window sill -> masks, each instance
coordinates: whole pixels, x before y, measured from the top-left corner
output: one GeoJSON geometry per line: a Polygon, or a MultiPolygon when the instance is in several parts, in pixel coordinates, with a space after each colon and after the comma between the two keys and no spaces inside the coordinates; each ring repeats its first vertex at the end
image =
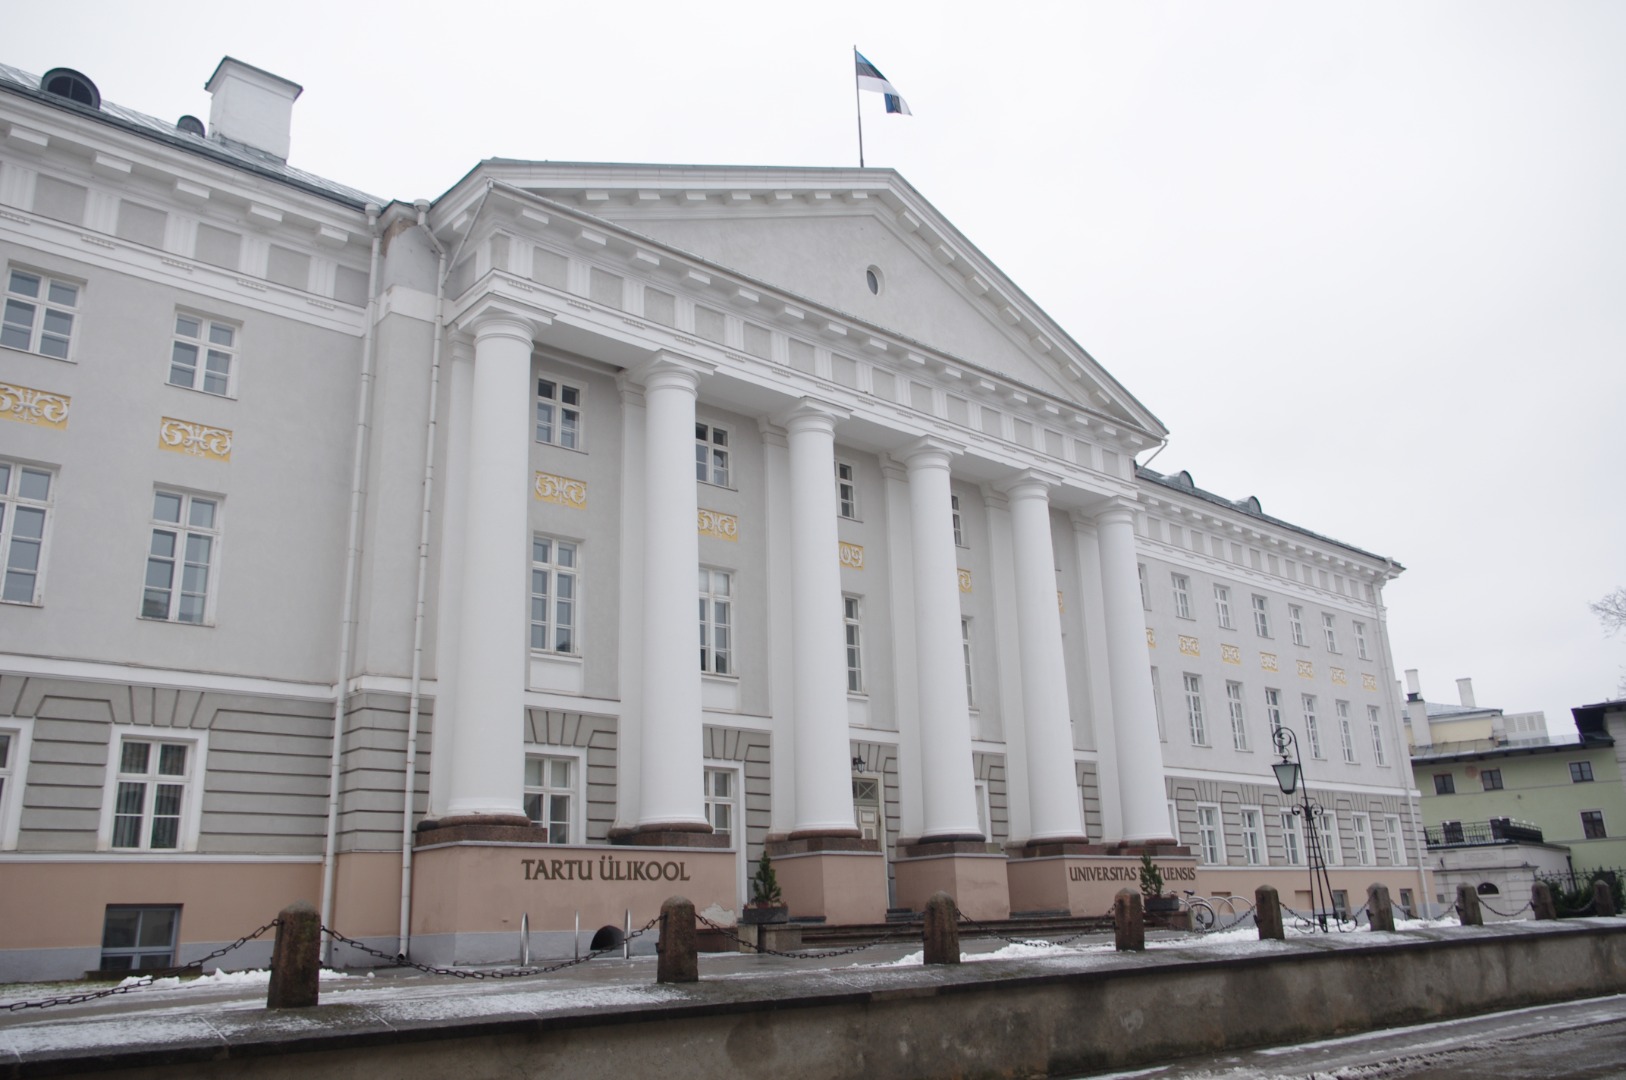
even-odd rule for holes
{"type": "Polygon", "coordinates": [[[577,447],[568,447],[555,443],[538,440],[533,439],[533,445],[584,456],[587,456],[588,452],[585,448],[577,447]]]}
{"type": "Polygon", "coordinates": [[[8,352],[37,357],[46,360],[77,365],[77,361],[71,357],[57,357],[33,350],[25,349],[19,349],[13,346],[0,346],[0,350],[8,352]]]}
{"type": "Polygon", "coordinates": [[[738,488],[730,484],[719,484],[704,480],[697,479],[697,484],[728,491],[733,491],[737,492],[738,488]]]}
{"type": "Polygon", "coordinates": [[[165,386],[170,388],[219,400],[228,401],[238,401],[236,394],[221,394],[191,386],[186,386],[166,381],[165,386]]]}
{"type": "Polygon", "coordinates": [[[215,625],[212,621],[198,622],[186,622],[176,619],[160,618],[138,615],[138,620],[147,623],[185,627],[212,629],[215,625]]]}
{"type": "Polygon", "coordinates": [[[26,607],[40,609],[44,608],[43,602],[36,601],[0,600],[0,604],[3,604],[14,607],[26,607]]]}

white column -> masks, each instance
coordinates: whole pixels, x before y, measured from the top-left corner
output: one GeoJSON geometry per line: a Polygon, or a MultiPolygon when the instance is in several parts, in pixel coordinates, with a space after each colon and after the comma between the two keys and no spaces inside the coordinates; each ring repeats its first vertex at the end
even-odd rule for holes
{"type": "Polygon", "coordinates": [[[1162,766],[1161,746],[1157,730],[1139,588],[1132,509],[1119,504],[1097,515],[1116,757],[1125,843],[1171,842],[1162,766]]]}
{"type": "Polygon", "coordinates": [[[767,540],[769,679],[772,749],[770,768],[771,792],[769,834],[779,837],[790,835],[797,819],[795,748],[795,673],[792,606],[791,483],[787,432],[764,417],[758,423],[764,451],[765,525],[767,540]]]}
{"type": "Polygon", "coordinates": [[[920,747],[922,742],[916,658],[918,653],[914,622],[914,553],[907,470],[899,460],[883,454],[881,462],[885,500],[885,529],[889,568],[888,597],[893,615],[894,707],[899,738],[897,747],[899,838],[918,838],[924,834],[923,782],[920,747]]]}
{"type": "Polygon", "coordinates": [[[703,737],[697,613],[699,555],[694,457],[695,404],[701,367],[663,354],[642,370],[646,418],[645,459],[643,676],[642,781],[639,828],[709,831],[703,808],[703,737]]]}
{"type": "Polygon", "coordinates": [[[622,709],[617,732],[616,812],[613,836],[635,829],[640,819],[642,785],[643,664],[642,657],[645,616],[643,579],[644,563],[646,415],[642,388],[625,371],[616,379],[621,405],[620,593],[618,638],[620,651],[617,665],[622,709]]]}
{"type": "Polygon", "coordinates": [[[1074,748],[1059,616],[1047,480],[1029,473],[1005,487],[1012,519],[1013,549],[1028,788],[1031,817],[1030,842],[1084,841],[1074,761],[1074,748]]]}
{"type": "Polygon", "coordinates": [[[475,354],[469,396],[471,423],[468,434],[466,468],[459,479],[466,494],[466,512],[462,520],[464,565],[453,713],[454,748],[447,812],[449,817],[476,815],[523,818],[523,731],[527,652],[527,586],[530,564],[529,508],[532,395],[530,380],[533,331],[528,321],[500,314],[485,316],[474,325],[475,354]]]}
{"type": "Polygon", "coordinates": [[[851,795],[843,616],[834,477],[834,423],[847,414],[806,398],[781,421],[788,432],[791,490],[791,563],[794,724],[796,764],[795,823],[792,836],[823,835],[857,836],[851,795]]]}
{"type": "Polygon", "coordinates": [[[443,499],[438,612],[436,635],[436,695],[430,759],[429,818],[447,817],[452,765],[455,755],[454,723],[462,610],[456,598],[462,597],[465,557],[462,523],[468,521],[466,481],[471,423],[470,409],[473,375],[473,343],[459,336],[451,342],[447,399],[448,403],[443,474],[451,482],[442,484],[443,499]]]}
{"type": "Polygon", "coordinates": [[[1116,840],[1122,837],[1121,803],[1116,765],[1116,741],[1112,721],[1110,666],[1107,651],[1099,535],[1094,521],[1076,512],[1072,515],[1075,552],[1081,589],[1079,614],[1084,634],[1084,674],[1089,702],[1089,712],[1093,745],[1097,753],[1096,777],[1102,833],[1094,840],[1116,840]]]}
{"type": "Polygon", "coordinates": [[[914,551],[914,610],[924,815],[922,840],[983,839],[976,811],[969,714],[965,698],[956,558],[953,536],[949,462],[955,450],[933,439],[923,439],[901,454],[908,468],[911,528],[914,551]]]}

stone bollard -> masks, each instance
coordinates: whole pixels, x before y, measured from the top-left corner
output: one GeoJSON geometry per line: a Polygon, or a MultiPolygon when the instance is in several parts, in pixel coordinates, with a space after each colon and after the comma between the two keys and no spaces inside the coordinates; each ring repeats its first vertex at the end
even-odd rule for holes
{"type": "Polygon", "coordinates": [[[660,934],[657,943],[657,983],[689,983],[698,981],[698,938],[694,906],[691,901],[680,896],[672,896],[663,903],[660,914],[660,934]]]}
{"type": "Polygon", "coordinates": [[[1593,884],[1593,916],[1611,917],[1616,915],[1612,889],[1609,882],[1604,880],[1596,880],[1593,884]]]}
{"type": "Polygon", "coordinates": [[[924,911],[923,930],[924,963],[928,965],[939,964],[957,964],[961,962],[957,917],[957,906],[953,898],[945,892],[939,891],[928,900],[924,911]]]}
{"type": "Polygon", "coordinates": [[[1531,894],[1531,904],[1534,920],[1556,920],[1557,916],[1556,905],[1551,889],[1546,883],[1537,881],[1532,885],[1531,894]]]}
{"type": "Polygon", "coordinates": [[[1118,951],[1145,951],[1145,928],[1142,896],[1138,893],[1124,888],[1117,893],[1114,900],[1115,946],[1118,951]]]}
{"type": "Polygon", "coordinates": [[[1380,883],[1370,884],[1367,891],[1367,908],[1371,930],[1393,932],[1395,927],[1393,904],[1387,886],[1380,883]]]}
{"type": "Polygon", "coordinates": [[[1284,940],[1285,936],[1278,890],[1268,884],[1256,888],[1255,899],[1255,917],[1259,940],[1284,940]]]}
{"type": "Polygon", "coordinates": [[[1458,886],[1456,906],[1460,921],[1462,926],[1483,926],[1483,921],[1481,907],[1477,893],[1473,885],[1464,883],[1458,886]]]}
{"type": "Polygon", "coordinates": [[[280,911],[273,947],[267,997],[267,1009],[315,1007],[318,1003],[321,935],[319,914],[307,901],[297,901],[280,911]]]}

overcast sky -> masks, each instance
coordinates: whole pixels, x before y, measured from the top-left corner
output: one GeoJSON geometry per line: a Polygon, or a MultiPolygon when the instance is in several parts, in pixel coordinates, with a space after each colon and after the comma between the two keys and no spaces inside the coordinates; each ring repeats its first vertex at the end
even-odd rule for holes
{"type": "Polygon", "coordinates": [[[1455,678],[1473,676],[1480,704],[1544,712],[1566,730],[1571,706],[1610,698],[1626,669],[1626,636],[1607,639],[1586,605],[1626,581],[1626,442],[1619,427],[1626,402],[1626,2],[1258,3],[867,3],[682,5],[662,2],[366,5],[294,0],[246,5],[211,3],[102,3],[10,5],[0,60],[36,74],[63,65],[89,74],[108,100],[166,118],[209,114],[203,83],[227,53],[304,85],[294,112],[291,163],[385,198],[437,197],[482,158],[824,166],[857,164],[851,47],[856,44],[910,102],[913,117],[885,116],[879,96],[864,94],[866,164],[896,168],[1168,426],[1172,439],[1152,467],[1190,470],[1199,485],[1231,498],[1258,495],[1267,512],[1386,556],[1409,568],[1386,592],[1396,668],[1419,667],[1430,700],[1455,702],[1455,678]]]}

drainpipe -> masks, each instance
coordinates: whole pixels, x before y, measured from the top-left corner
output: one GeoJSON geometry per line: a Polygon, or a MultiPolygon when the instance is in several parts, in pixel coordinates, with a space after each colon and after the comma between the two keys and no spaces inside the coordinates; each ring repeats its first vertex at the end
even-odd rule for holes
{"type": "MultiPolygon", "coordinates": [[[[320,917],[322,926],[332,927],[342,752],[355,621],[356,586],[361,552],[360,533],[365,494],[365,467],[369,428],[381,244],[378,224],[381,208],[369,202],[365,208],[371,244],[361,369],[359,380],[345,574],[341,610],[340,639],[337,656],[328,802],[323,859],[320,917]]],[[[325,962],[331,963],[333,948],[331,937],[322,943],[325,962]]]]}
{"type": "MultiPolygon", "coordinates": [[[[447,253],[427,223],[431,203],[427,199],[414,202],[418,215],[418,225],[437,254],[435,317],[432,343],[418,548],[408,721],[403,784],[402,849],[398,941],[398,957],[406,958],[409,950],[413,863],[414,803],[416,791],[416,760],[421,711],[423,642],[426,619],[426,596],[434,482],[434,466],[438,437],[438,398],[444,330],[444,295],[450,265],[447,253]]],[[[451,258],[455,260],[492,190],[489,181],[480,201],[451,258]]]]}

